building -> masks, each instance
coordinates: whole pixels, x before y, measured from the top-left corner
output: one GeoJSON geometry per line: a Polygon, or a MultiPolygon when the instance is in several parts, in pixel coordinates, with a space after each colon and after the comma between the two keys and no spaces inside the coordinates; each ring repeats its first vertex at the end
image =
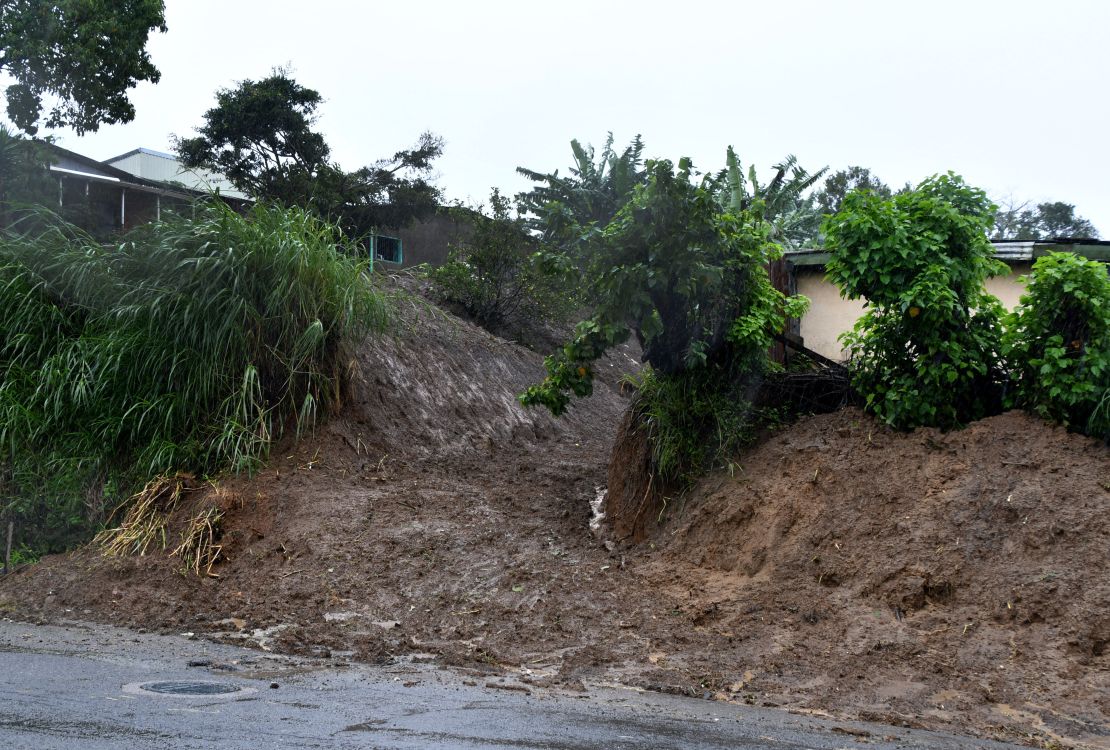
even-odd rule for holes
{"type": "Polygon", "coordinates": [[[246,194],[238,190],[223,176],[206,170],[192,170],[185,168],[175,156],[165,153],[144,148],[137,148],[115,157],[105,160],[103,164],[123,170],[136,177],[170,185],[176,185],[194,191],[208,193],[217,190],[223,196],[245,200],[249,199],[246,194]]]}
{"type": "MultiPolygon", "coordinates": [[[[841,297],[839,288],[825,277],[825,265],[829,259],[829,253],[822,250],[787,251],[785,258],[785,287],[810,299],[810,309],[798,323],[796,333],[802,337],[805,346],[831,359],[843,360],[846,355],[838,339],[840,335],[850,330],[864,309],[862,300],[849,300],[841,297]]],[[[994,241],[995,255],[1009,266],[1010,273],[987,280],[985,289],[1000,300],[1004,307],[1011,310],[1017,305],[1025,287],[1019,278],[1029,273],[1036,259],[1051,252],[1067,251],[1110,264],[1110,241],[1084,240],[1057,240],[1051,241],[994,241]]]]}
{"type": "MultiPolygon", "coordinates": [[[[49,171],[58,181],[57,207],[66,218],[98,237],[130,229],[143,223],[160,219],[165,211],[187,210],[194,200],[209,194],[209,190],[190,186],[182,182],[148,178],[110,163],[114,161],[134,167],[138,171],[144,168],[143,159],[133,160],[130,153],[104,163],[53,144],[45,144],[52,158],[49,171]]],[[[235,197],[220,192],[223,199],[237,207],[247,203],[238,192],[235,197]]],[[[171,165],[163,165],[163,174],[181,176],[180,164],[174,171],[171,165]]],[[[161,155],[157,159],[177,162],[171,157],[161,155]]],[[[139,149],[149,155],[158,153],[139,149]]]]}

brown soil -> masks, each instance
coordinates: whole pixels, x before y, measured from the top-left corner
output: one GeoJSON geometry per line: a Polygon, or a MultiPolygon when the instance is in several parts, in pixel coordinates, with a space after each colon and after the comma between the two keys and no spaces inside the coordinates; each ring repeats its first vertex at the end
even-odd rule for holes
{"type": "Polygon", "coordinates": [[[741,458],[742,470],[710,477],[683,497],[667,498],[664,521],[642,530],[648,541],[633,547],[612,543],[589,531],[590,502],[605,483],[613,436],[627,406],[617,376],[635,365],[630,349],[611,356],[593,395],[560,419],[520,408],[513,396],[542,375],[542,357],[416,304],[404,335],[368,346],[355,364],[363,379],[345,413],[298,444],[277,449],[265,472],[188,494],[170,529],[180,529],[188,512],[216,505],[224,511],[218,579],[183,575],[178,557],[105,558],[92,548],[53,558],[0,582],[0,610],[25,618],[82,618],[256,643],[279,650],[381,661],[406,652],[433,653],[441,663],[474,669],[512,669],[538,685],[610,680],[707,697],[980,734],[1039,745],[1110,747],[1110,528],[1110,453],[1105,446],[1012,412],[957,432],[892,433],[854,409],[807,419],[780,432],[741,458]]]}

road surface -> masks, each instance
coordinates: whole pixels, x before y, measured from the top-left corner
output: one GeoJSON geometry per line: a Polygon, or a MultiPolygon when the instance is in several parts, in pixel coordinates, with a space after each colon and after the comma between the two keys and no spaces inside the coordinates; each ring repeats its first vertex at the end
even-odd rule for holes
{"type": "Polygon", "coordinates": [[[178,636],[144,634],[98,625],[71,623],[61,626],[33,625],[0,619],[0,747],[10,750],[137,750],[173,748],[219,748],[223,750],[268,750],[275,748],[426,748],[539,749],[744,748],[836,750],[851,748],[1003,749],[1017,746],[894,727],[822,719],[783,712],[592,685],[585,693],[535,688],[498,675],[462,674],[411,661],[381,667],[288,657],[178,636]],[[234,692],[204,695],[158,694],[159,682],[163,689],[215,688],[234,692]]]}

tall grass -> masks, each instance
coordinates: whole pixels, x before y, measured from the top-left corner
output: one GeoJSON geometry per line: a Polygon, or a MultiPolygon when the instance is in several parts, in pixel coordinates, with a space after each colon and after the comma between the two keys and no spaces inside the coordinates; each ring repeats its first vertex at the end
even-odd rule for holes
{"type": "Polygon", "coordinates": [[[11,509],[42,532],[38,544],[53,550],[85,535],[105,504],[128,494],[158,474],[177,472],[252,471],[265,457],[272,441],[289,430],[301,431],[341,405],[351,343],[386,325],[388,308],[354,253],[345,253],[339,231],[302,210],[258,205],[243,217],[219,203],[196,206],[195,216],[145,225],[106,247],[73,227],[43,214],[30,215],[0,236],[0,459],[11,457],[16,496],[11,509]]]}

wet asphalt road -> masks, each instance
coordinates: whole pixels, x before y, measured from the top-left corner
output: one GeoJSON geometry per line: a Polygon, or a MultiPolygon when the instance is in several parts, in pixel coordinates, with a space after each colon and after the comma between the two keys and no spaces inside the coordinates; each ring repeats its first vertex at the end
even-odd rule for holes
{"type": "Polygon", "coordinates": [[[271,748],[772,748],[776,749],[913,748],[1011,748],[1015,746],[892,727],[819,719],[782,712],[613,688],[590,688],[586,694],[538,689],[498,676],[462,675],[415,662],[381,667],[354,665],[338,667],[323,660],[276,657],[262,652],[174,636],[143,634],[97,625],[37,626],[0,619],[0,748],[15,750],[137,750],[173,748],[206,748],[264,750],[271,748]],[[143,688],[156,681],[198,681],[239,688],[236,693],[200,696],[160,695],[143,688]]]}

